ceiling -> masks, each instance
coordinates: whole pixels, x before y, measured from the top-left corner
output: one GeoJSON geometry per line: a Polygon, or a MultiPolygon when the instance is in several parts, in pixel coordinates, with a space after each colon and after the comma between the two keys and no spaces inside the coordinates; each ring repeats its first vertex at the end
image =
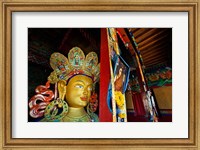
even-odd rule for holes
{"type": "Polygon", "coordinates": [[[76,46],[81,47],[79,48],[83,49],[86,54],[90,52],[91,51],[95,51],[100,57],[100,50],[99,52],[100,42],[100,30],[98,29],[93,28],[89,29],[89,28],[85,29],[73,28],[29,28],[28,33],[29,34],[28,39],[28,59],[30,64],[37,64],[45,68],[51,68],[49,63],[49,59],[52,53],[55,52],[59,52],[67,56],[68,53],[70,49],[76,46]]]}
{"type": "MultiPolygon", "coordinates": [[[[46,68],[50,68],[49,59],[51,54],[56,51],[61,53],[67,56],[70,49],[75,46],[78,46],[85,51],[86,54],[91,51],[95,51],[100,57],[100,29],[90,28],[29,28],[28,32],[29,36],[28,51],[29,64],[37,64],[42,66],[46,68]]],[[[172,62],[172,28],[130,28],[129,31],[133,33],[137,44],[142,56],[144,65],[147,68],[152,67],[152,66],[165,63],[170,65],[172,62]]],[[[133,60],[132,59],[128,52],[126,56],[128,63],[133,60]]]]}
{"type": "Polygon", "coordinates": [[[129,31],[133,33],[135,39],[137,44],[138,44],[138,48],[140,52],[143,59],[144,65],[147,68],[157,65],[165,63],[168,65],[171,65],[172,63],[172,29],[170,28],[131,28],[129,31]]]}

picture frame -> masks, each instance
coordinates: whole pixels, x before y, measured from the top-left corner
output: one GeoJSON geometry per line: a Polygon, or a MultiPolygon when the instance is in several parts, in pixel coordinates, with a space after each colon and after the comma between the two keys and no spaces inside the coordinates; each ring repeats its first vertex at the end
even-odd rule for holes
{"type": "Polygon", "coordinates": [[[199,51],[200,27],[199,18],[200,10],[199,6],[200,2],[199,0],[190,0],[192,1],[185,0],[180,2],[175,0],[169,2],[164,0],[143,0],[139,2],[128,0],[117,2],[113,0],[96,2],[92,0],[75,1],[65,0],[47,0],[43,2],[36,0],[31,0],[27,1],[21,0],[6,0],[0,2],[1,8],[0,16],[1,16],[0,30],[1,34],[0,39],[2,43],[0,48],[1,66],[1,80],[2,86],[0,96],[1,94],[0,107],[1,112],[0,115],[1,120],[0,129],[0,137],[1,149],[43,149],[47,148],[52,149],[93,149],[98,147],[100,149],[141,149],[145,150],[150,149],[192,149],[199,149],[200,138],[199,121],[200,112],[198,109],[200,108],[199,103],[199,62],[200,64],[199,51]],[[184,139],[169,138],[157,139],[141,139],[143,138],[133,139],[128,138],[122,139],[101,138],[89,139],[82,139],[78,138],[74,139],[60,139],[20,138],[12,138],[12,98],[12,56],[12,13],[15,12],[58,12],[67,11],[74,12],[78,11],[91,12],[99,12],[104,11],[106,12],[119,11],[153,12],[188,12],[189,22],[189,48],[188,46],[189,68],[188,74],[189,76],[188,83],[189,87],[188,91],[189,93],[188,102],[189,114],[188,123],[189,127],[188,138],[184,139]]]}
{"type": "Polygon", "coordinates": [[[117,80],[117,76],[119,76],[120,70],[120,68],[123,75],[124,73],[124,77],[122,78],[124,78],[123,82],[124,80],[121,91],[123,93],[125,93],[126,88],[128,83],[129,77],[129,73],[130,69],[128,65],[121,56],[118,56],[116,59],[114,71],[114,81],[117,80]]]}

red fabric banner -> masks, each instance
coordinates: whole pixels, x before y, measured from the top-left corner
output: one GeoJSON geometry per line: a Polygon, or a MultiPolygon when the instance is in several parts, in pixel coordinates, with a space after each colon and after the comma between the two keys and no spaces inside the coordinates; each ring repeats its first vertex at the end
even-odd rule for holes
{"type": "Polygon", "coordinates": [[[141,93],[132,93],[132,98],[135,112],[136,117],[137,116],[141,116],[146,114],[143,102],[141,93]]]}

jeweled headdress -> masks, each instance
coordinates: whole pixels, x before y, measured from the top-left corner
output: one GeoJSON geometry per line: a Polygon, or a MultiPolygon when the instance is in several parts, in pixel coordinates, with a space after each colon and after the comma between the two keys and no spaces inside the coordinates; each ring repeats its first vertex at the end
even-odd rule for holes
{"type": "Polygon", "coordinates": [[[100,64],[98,64],[98,57],[96,53],[95,52],[91,52],[86,55],[86,58],[82,50],[78,47],[74,47],[69,51],[68,56],[68,60],[65,56],[60,53],[56,52],[51,55],[50,60],[50,64],[54,71],[52,72],[48,78],[49,81],[53,84],[54,84],[60,80],[66,80],[66,81],[72,77],[73,76],[81,74],[84,75],[88,76],[92,78],[94,82],[97,82],[99,78],[100,66],[100,64]]]}

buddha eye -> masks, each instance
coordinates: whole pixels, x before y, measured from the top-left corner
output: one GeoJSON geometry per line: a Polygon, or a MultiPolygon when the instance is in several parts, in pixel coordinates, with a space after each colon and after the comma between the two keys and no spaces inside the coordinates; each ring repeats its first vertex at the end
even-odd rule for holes
{"type": "Polygon", "coordinates": [[[83,89],[83,85],[75,85],[75,88],[78,88],[83,89]]]}

